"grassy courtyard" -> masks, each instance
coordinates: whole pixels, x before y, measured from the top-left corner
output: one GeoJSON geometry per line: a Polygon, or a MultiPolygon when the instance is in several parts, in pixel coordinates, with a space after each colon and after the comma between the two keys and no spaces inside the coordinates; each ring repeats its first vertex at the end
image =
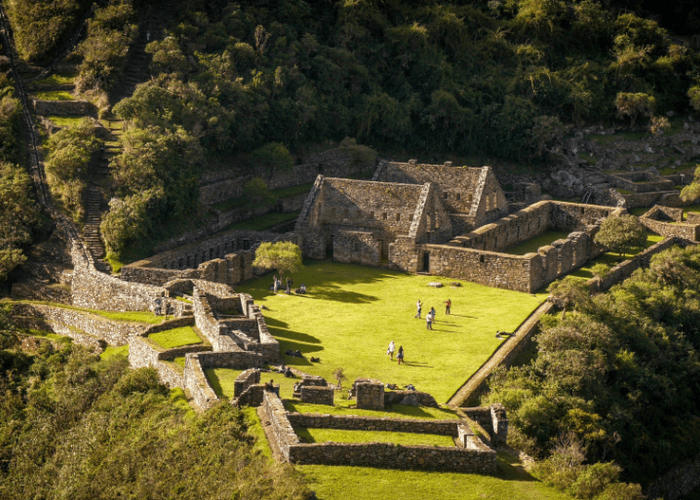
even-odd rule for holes
{"type": "Polygon", "coordinates": [[[395,271],[322,261],[307,261],[302,271],[292,276],[295,288],[304,282],[310,292],[306,295],[273,294],[270,289],[272,274],[237,287],[237,291],[251,294],[257,304],[266,305],[264,313],[270,331],[280,342],[280,351],[301,350],[305,358],[284,357],[287,364],[335,383],[332,371],[341,366],[347,378],[346,387],[358,377],[370,377],[404,386],[411,383],[419,390],[431,393],[439,403],[444,403],[488,358],[503,340],[495,339],[496,330],[513,331],[546,297],[493,288],[462,281],[460,287],[450,287],[452,279],[408,274],[395,271]],[[432,331],[427,330],[425,320],[414,318],[418,298],[423,302],[422,319],[432,306],[437,310],[437,318],[432,331]],[[405,365],[399,365],[385,354],[390,340],[405,349],[405,365]],[[443,302],[449,298],[452,302],[452,314],[446,317],[443,302]],[[443,282],[444,288],[428,287],[431,281],[443,282]],[[320,357],[320,363],[310,363],[310,356],[320,357]]]}

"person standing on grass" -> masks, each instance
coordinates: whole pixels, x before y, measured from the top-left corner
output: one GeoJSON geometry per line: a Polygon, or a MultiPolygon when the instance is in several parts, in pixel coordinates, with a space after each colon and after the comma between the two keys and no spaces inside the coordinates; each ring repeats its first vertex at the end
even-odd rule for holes
{"type": "Polygon", "coordinates": [[[395,350],[395,342],[392,340],[389,345],[387,351],[387,355],[391,356],[390,357],[390,360],[393,361],[393,357],[395,350]]]}
{"type": "Polygon", "coordinates": [[[433,315],[430,311],[426,316],[426,320],[427,328],[428,330],[432,330],[433,315]]]}
{"type": "Polygon", "coordinates": [[[399,365],[403,363],[404,357],[404,351],[402,346],[400,346],[397,355],[397,360],[399,365]]]}
{"type": "Polygon", "coordinates": [[[417,313],[415,317],[416,318],[420,319],[421,317],[422,303],[419,299],[417,302],[416,308],[417,306],[417,313]]]}
{"type": "Polygon", "coordinates": [[[432,317],[431,322],[435,322],[436,311],[435,311],[434,307],[431,307],[429,313],[432,317]]]}
{"type": "Polygon", "coordinates": [[[445,310],[445,314],[448,315],[451,313],[451,300],[449,299],[447,299],[444,303],[446,307],[445,310]]]}

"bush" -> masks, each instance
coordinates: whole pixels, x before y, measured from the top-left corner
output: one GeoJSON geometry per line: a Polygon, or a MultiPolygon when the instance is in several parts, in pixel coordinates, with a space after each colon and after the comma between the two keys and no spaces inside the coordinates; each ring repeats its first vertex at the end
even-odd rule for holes
{"type": "Polygon", "coordinates": [[[99,150],[103,142],[95,136],[95,126],[90,119],[85,118],[77,124],[60,130],[50,137],[46,144],[47,156],[45,168],[50,191],[56,200],[72,217],[76,222],[83,221],[84,211],[82,200],[83,192],[87,185],[85,180],[88,173],[88,166],[93,154],[99,150]]]}

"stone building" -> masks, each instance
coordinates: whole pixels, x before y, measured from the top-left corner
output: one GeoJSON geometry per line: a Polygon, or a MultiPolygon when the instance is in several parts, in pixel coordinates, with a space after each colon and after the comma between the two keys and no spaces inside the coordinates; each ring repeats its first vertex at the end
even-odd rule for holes
{"type": "Polygon", "coordinates": [[[390,258],[391,245],[400,238],[408,238],[417,243],[443,243],[458,235],[506,215],[508,211],[506,198],[490,167],[477,168],[453,167],[449,162],[443,165],[420,165],[413,160],[408,163],[381,162],[372,181],[318,177],[298,219],[295,231],[300,238],[304,256],[321,260],[330,254],[337,261],[373,265],[377,265],[390,258]]]}

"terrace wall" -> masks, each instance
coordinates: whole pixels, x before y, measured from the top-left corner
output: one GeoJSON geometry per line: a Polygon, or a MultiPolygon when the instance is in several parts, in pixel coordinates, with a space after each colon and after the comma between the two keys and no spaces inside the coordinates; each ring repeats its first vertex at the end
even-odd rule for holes
{"type": "Polygon", "coordinates": [[[93,106],[89,101],[83,100],[43,100],[32,98],[34,111],[36,114],[46,116],[56,115],[61,116],[66,116],[89,115],[93,106]]]}
{"type": "Polygon", "coordinates": [[[296,236],[292,233],[283,234],[251,231],[232,230],[211,238],[182,246],[133,263],[123,267],[121,271],[122,280],[160,286],[173,279],[196,279],[232,285],[253,277],[254,271],[252,264],[254,257],[254,249],[262,242],[290,241],[297,242],[296,236]]]}
{"type": "Polygon", "coordinates": [[[675,208],[656,205],[642,216],[639,219],[644,226],[654,232],[665,237],[675,236],[681,238],[691,241],[699,241],[700,233],[700,222],[695,223],[682,221],[683,213],[683,208],[675,208]]]}
{"type": "Polygon", "coordinates": [[[203,410],[208,409],[220,401],[209,382],[204,371],[200,358],[201,354],[195,353],[191,353],[186,355],[185,367],[183,375],[183,383],[184,387],[191,395],[197,407],[203,410]]]}
{"type": "Polygon", "coordinates": [[[98,315],[83,312],[71,309],[42,304],[16,303],[13,307],[13,315],[17,317],[16,323],[18,327],[46,330],[73,338],[78,343],[93,346],[100,346],[100,341],[115,346],[121,346],[127,344],[130,335],[139,334],[147,329],[147,325],[137,323],[113,321],[98,315]]]}
{"type": "Polygon", "coordinates": [[[366,430],[390,432],[399,432],[433,434],[458,437],[458,426],[462,423],[459,419],[449,420],[415,419],[401,418],[380,418],[363,416],[318,414],[304,414],[296,413],[288,413],[287,418],[293,427],[323,428],[349,430],[366,430]]]}

